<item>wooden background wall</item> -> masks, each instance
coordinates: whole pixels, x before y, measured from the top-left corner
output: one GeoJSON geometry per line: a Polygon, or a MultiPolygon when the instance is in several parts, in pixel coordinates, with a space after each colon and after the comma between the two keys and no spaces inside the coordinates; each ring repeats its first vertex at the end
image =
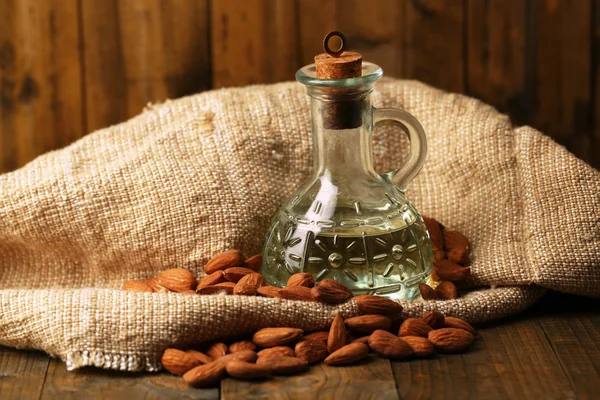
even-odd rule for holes
{"type": "Polygon", "coordinates": [[[141,111],[145,104],[225,86],[293,79],[296,69],[312,60],[313,55],[321,51],[321,41],[325,33],[336,28],[346,33],[352,48],[363,53],[365,58],[381,65],[389,76],[418,79],[441,88],[475,96],[510,114],[518,124],[529,124],[553,136],[581,158],[600,168],[600,0],[101,0],[0,0],[0,172],[13,170],[44,152],[65,146],[90,131],[119,122],[141,111]]]}

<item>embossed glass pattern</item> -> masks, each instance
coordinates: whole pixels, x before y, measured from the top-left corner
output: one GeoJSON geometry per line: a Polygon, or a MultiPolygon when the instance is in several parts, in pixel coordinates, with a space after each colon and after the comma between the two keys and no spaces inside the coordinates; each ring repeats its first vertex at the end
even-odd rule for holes
{"type": "Polygon", "coordinates": [[[314,167],[311,175],[283,205],[273,219],[272,226],[267,234],[262,271],[268,283],[277,286],[284,286],[290,275],[299,272],[310,272],[318,282],[325,278],[336,279],[348,286],[355,294],[372,293],[394,298],[414,298],[418,293],[418,284],[425,281],[431,272],[433,260],[430,239],[421,216],[405,197],[405,187],[421,168],[425,158],[426,144],[423,130],[414,117],[400,109],[376,109],[371,106],[370,95],[374,82],[383,75],[378,65],[363,62],[363,77],[338,80],[323,80],[315,77],[314,64],[302,68],[296,75],[297,79],[306,85],[311,101],[314,167]],[[409,136],[411,143],[411,150],[405,163],[396,171],[380,174],[374,170],[372,159],[372,136],[375,122],[387,119],[397,120],[409,136]],[[354,115],[339,115],[340,111],[356,113],[354,115]]]}

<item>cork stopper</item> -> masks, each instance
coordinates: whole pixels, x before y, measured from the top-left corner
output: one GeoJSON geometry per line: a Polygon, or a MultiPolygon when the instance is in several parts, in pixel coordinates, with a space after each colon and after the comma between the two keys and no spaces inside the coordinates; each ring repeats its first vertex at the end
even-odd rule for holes
{"type": "MultiPolygon", "coordinates": [[[[346,43],[346,38],[341,32],[333,31],[328,34],[323,41],[324,53],[315,56],[315,62],[317,78],[322,79],[330,79],[335,80],[362,77],[362,56],[359,52],[345,51],[346,43]],[[337,50],[333,51],[329,46],[329,42],[332,37],[339,37],[342,43],[337,50]]],[[[319,110],[321,114],[323,125],[326,129],[333,129],[337,130],[358,128],[362,125],[362,110],[366,105],[364,98],[353,98],[345,95],[353,90],[350,88],[339,88],[331,90],[331,97],[329,101],[321,105],[319,110]]]]}
{"type": "Polygon", "coordinates": [[[323,45],[325,52],[314,57],[315,61],[317,77],[321,79],[340,79],[360,77],[362,73],[362,56],[359,52],[345,51],[346,43],[346,38],[341,32],[333,31],[324,38],[323,45]],[[340,48],[334,51],[330,47],[329,40],[334,37],[339,37],[341,43],[340,48]]]}

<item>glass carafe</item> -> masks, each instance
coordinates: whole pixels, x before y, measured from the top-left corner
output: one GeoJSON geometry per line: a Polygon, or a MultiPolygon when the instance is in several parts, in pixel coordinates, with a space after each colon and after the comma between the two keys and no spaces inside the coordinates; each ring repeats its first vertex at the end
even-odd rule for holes
{"type": "Polygon", "coordinates": [[[363,62],[362,77],[334,80],[317,78],[314,64],[303,67],[296,73],[296,79],[305,85],[311,100],[314,168],[311,175],[282,206],[273,219],[264,247],[262,272],[268,284],[283,287],[291,275],[300,272],[310,272],[317,282],[326,278],[336,279],[350,288],[354,294],[377,294],[392,298],[413,298],[419,294],[418,284],[426,281],[432,269],[433,259],[430,239],[422,218],[405,196],[405,188],[420,170],[424,162],[426,153],[426,139],[422,127],[412,115],[401,109],[377,109],[372,106],[370,98],[374,82],[383,75],[382,69],[373,63],[363,62]],[[372,137],[375,123],[384,120],[397,121],[410,138],[410,152],[404,164],[397,170],[382,174],[377,173],[373,168],[372,137]]]}

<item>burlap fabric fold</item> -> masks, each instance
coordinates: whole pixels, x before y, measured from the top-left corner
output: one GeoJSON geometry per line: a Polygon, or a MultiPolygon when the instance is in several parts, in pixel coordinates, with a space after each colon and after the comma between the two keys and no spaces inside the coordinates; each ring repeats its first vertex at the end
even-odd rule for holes
{"type": "MultiPolygon", "coordinates": [[[[358,313],[353,302],[337,307],[263,298],[136,293],[118,290],[125,280],[146,278],[174,266],[186,267],[201,276],[204,263],[214,254],[235,247],[250,255],[259,253],[270,219],[287,195],[307,176],[312,165],[309,104],[303,87],[296,82],[212,91],[154,106],[127,122],[92,133],[65,149],[46,154],[20,170],[0,176],[0,344],[22,348],[37,348],[67,360],[70,369],[88,365],[125,370],[155,370],[163,348],[207,340],[218,336],[246,332],[263,326],[294,325],[308,330],[323,327],[339,309],[346,316],[358,313]]],[[[464,96],[448,94],[419,83],[385,79],[375,86],[374,106],[403,107],[420,119],[428,135],[429,153],[425,167],[408,189],[408,197],[423,214],[434,216],[450,228],[464,232],[472,241],[472,269],[476,284],[485,287],[451,302],[402,302],[408,315],[416,315],[435,308],[477,323],[521,311],[539,298],[547,288],[588,295],[600,295],[600,174],[537,131],[527,127],[513,128],[508,118],[483,103],[464,96]]],[[[406,138],[391,126],[382,126],[375,137],[376,169],[382,172],[397,168],[407,147],[406,138]]]]}

